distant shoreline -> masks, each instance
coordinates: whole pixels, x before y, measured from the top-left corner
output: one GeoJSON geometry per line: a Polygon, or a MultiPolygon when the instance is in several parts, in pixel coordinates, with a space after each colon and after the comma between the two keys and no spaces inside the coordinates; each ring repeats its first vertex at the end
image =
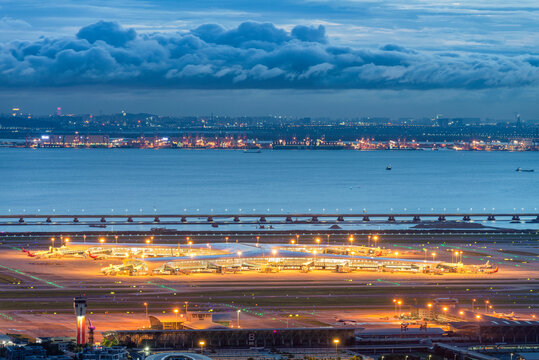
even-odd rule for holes
{"type": "MultiPolygon", "coordinates": [[[[261,148],[259,152],[276,151],[348,151],[371,152],[430,152],[438,153],[439,152],[502,152],[538,152],[539,148],[519,149],[464,149],[444,148],[440,149],[422,148],[413,149],[409,148],[404,148],[400,149],[396,148],[391,149],[387,148],[369,149],[340,148],[318,147],[291,147],[281,148],[261,148]]],[[[11,145],[2,145],[0,142],[0,149],[32,149],[36,150],[65,149],[77,150],[104,149],[112,150],[127,149],[152,150],[179,150],[190,151],[204,150],[227,151],[240,151],[249,154],[256,154],[257,152],[247,151],[250,149],[240,148],[222,148],[200,147],[145,147],[123,146],[52,146],[34,147],[11,145]]]]}

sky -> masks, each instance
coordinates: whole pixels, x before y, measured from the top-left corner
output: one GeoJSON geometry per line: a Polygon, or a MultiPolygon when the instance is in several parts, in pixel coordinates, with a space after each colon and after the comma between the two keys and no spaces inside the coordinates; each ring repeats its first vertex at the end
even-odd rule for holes
{"type": "Polygon", "coordinates": [[[164,0],[140,1],[59,0],[55,1],[0,0],[0,112],[8,112],[13,106],[35,114],[52,113],[57,106],[69,113],[149,112],[166,115],[263,115],[351,117],[367,116],[418,117],[440,115],[454,117],[467,116],[511,119],[519,112],[523,120],[539,118],[539,3],[529,0],[490,1],[358,0],[275,0],[271,1],[217,0],[182,1],[164,0]]]}

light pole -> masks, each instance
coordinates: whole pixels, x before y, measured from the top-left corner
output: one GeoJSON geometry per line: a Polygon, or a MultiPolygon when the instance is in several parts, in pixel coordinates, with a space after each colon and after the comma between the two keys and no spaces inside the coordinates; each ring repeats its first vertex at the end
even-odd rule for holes
{"type": "Polygon", "coordinates": [[[299,239],[300,235],[298,234],[296,234],[296,244],[299,244],[299,239]]]}
{"type": "Polygon", "coordinates": [[[472,312],[474,312],[474,310],[476,299],[474,299],[476,298],[472,299],[472,312]]]}
{"type": "Polygon", "coordinates": [[[174,327],[177,327],[178,317],[179,310],[178,308],[174,308],[173,311],[175,314],[176,322],[176,326],[174,327]]]}
{"type": "Polygon", "coordinates": [[[229,238],[227,235],[225,238],[225,243],[228,243],[229,238]]]}
{"type": "Polygon", "coordinates": [[[337,355],[338,353],[338,346],[340,342],[340,339],[336,339],[338,338],[334,339],[333,338],[333,342],[335,346],[336,352],[337,355]]]}
{"type": "Polygon", "coordinates": [[[239,308],[237,311],[237,328],[240,328],[240,315],[241,311],[239,308]]]}
{"type": "Polygon", "coordinates": [[[241,258],[242,252],[240,251],[237,252],[239,263],[240,269],[241,271],[242,266],[241,262],[241,258]]]}
{"type": "Polygon", "coordinates": [[[145,307],[145,314],[148,319],[148,304],[149,303],[145,302],[143,304],[145,307]]]}
{"type": "Polygon", "coordinates": [[[54,248],[54,246],[55,238],[53,237],[51,238],[52,248],[54,248]]]}
{"type": "Polygon", "coordinates": [[[434,252],[431,253],[433,260],[434,262],[436,254],[435,252],[434,252]]]}
{"type": "Polygon", "coordinates": [[[256,236],[256,241],[257,239],[256,246],[259,247],[259,242],[260,236],[256,236]]]}
{"type": "Polygon", "coordinates": [[[205,344],[205,341],[204,340],[200,340],[199,343],[201,349],[201,353],[203,353],[205,344]]]}

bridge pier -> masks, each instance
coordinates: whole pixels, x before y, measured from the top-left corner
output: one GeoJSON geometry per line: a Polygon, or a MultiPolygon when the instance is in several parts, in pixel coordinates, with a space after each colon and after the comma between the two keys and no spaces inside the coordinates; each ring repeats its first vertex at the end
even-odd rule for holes
{"type": "Polygon", "coordinates": [[[234,221],[235,222],[239,222],[240,220],[238,216],[234,216],[233,222],[234,221]]]}
{"type": "Polygon", "coordinates": [[[133,222],[133,218],[132,217],[128,217],[127,222],[131,222],[129,223],[133,222]]]}
{"type": "Polygon", "coordinates": [[[470,216],[466,215],[463,217],[463,221],[470,221],[471,220],[470,216]]]}
{"type": "Polygon", "coordinates": [[[518,215],[514,215],[512,218],[512,221],[520,221],[520,217],[518,215]]]}
{"type": "Polygon", "coordinates": [[[76,216],[73,220],[74,223],[78,223],[79,221],[79,220],[76,216]]]}
{"type": "Polygon", "coordinates": [[[263,216],[261,216],[259,220],[259,222],[266,222],[266,218],[263,216]]]}
{"type": "Polygon", "coordinates": [[[413,222],[420,222],[421,220],[420,216],[414,216],[413,218],[413,222]]]}
{"type": "Polygon", "coordinates": [[[213,217],[209,216],[207,218],[208,223],[209,222],[213,222],[213,217]]]}
{"type": "Polygon", "coordinates": [[[311,222],[319,222],[318,217],[317,216],[313,216],[311,219],[311,222]]]}
{"type": "Polygon", "coordinates": [[[370,220],[369,216],[363,216],[362,222],[363,221],[370,221],[370,220]]]}
{"type": "Polygon", "coordinates": [[[22,217],[19,218],[19,223],[24,223],[24,218],[22,217]]]}
{"type": "Polygon", "coordinates": [[[156,223],[159,223],[160,221],[159,217],[157,216],[156,215],[153,221],[156,223]]]}
{"type": "Polygon", "coordinates": [[[438,217],[438,221],[446,221],[446,219],[445,215],[441,215],[438,217]]]}
{"type": "Polygon", "coordinates": [[[285,220],[288,224],[289,223],[293,222],[292,217],[291,216],[287,216],[285,220]]]}
{"type": "Polygon", "coordinates": [[[183,223],[187,222],[187,220],[185,216],[182,216],[181,219],[182,224],[183,223]]]}
{"type": "Polygon", "coordinates": [[[489,221],[495,221],[495,216],[493,215],[489,215],[487,219],[489,221]]]}
{"type": "Polygon", "coordinates": [[[337,221],[342,222],[344,221],[344,217],[342,216],[338,216],[337,221]]]}
{"type": "Polygon", "coordinates": [[[395,222],[396,221],[395,216],[391,215],[388,217],[388,221],[393,222],[395,222]]]}
{"type": "Polygon", "coordinates": [[[46,221],[47,223],[51,223],[52,222],[50,217],[47,217],[46,221]]]}
{"type": "Polygon", "coordinates": [[[105,217],[101,217],[100,222],[105,223],[103,222],[107,222],[106,221],[105,217]]]}

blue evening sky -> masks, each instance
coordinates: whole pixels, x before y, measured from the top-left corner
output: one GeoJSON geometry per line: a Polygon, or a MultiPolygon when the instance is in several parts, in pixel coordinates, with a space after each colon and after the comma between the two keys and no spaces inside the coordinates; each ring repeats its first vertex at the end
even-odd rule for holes
{"type": "Polygon", "coordinates": [[[71,112],[149,111],[164,114],[204,114],[209,112],[234,115],[280,114],[298,116],[430,116],[439,113],[449,116],[472,116],[510,118],[519,111],[524,119],[539,118],[539,4],[535,1],[419,1],[304,0],[232,1],[199,0],[195,1],[70,1],[0,0],[0,113],[15,105],[36,113],[50,113],[58,105],[71,112]]]}

